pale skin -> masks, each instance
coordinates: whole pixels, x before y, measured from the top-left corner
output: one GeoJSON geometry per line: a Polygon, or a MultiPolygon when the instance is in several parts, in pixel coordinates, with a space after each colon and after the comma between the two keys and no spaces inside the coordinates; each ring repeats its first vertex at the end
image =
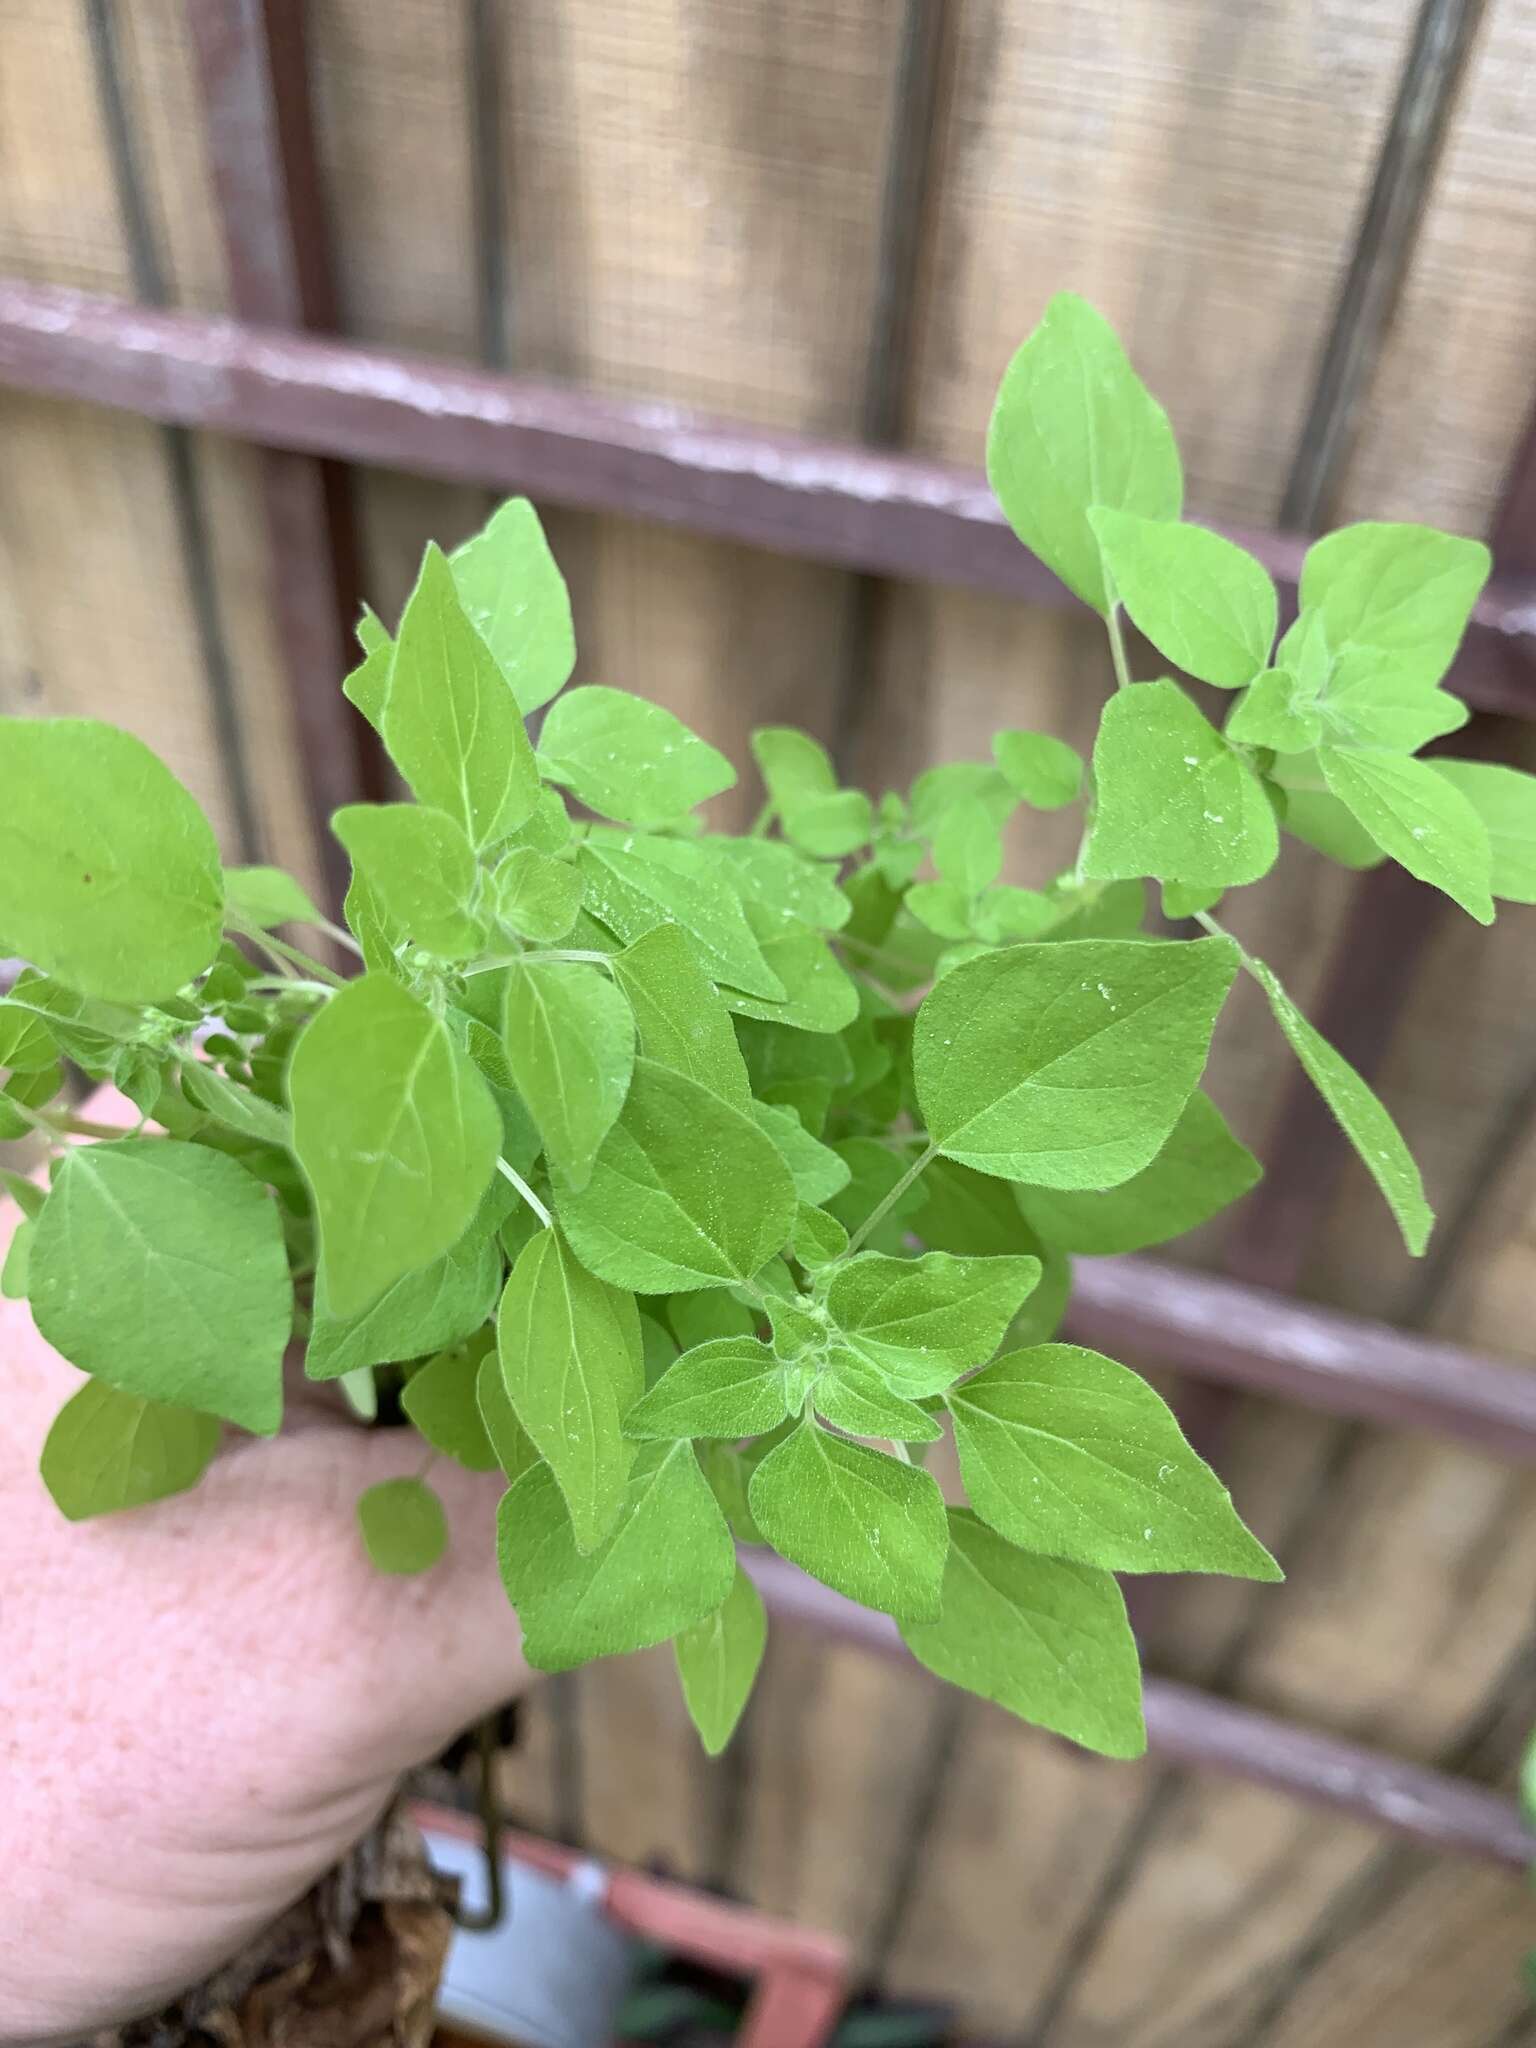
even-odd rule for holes
{"type": "MultiPolygon", "coordinates": [[[[528,1684],[516,1624],[496,1575],[494,1531],[499,1479],[437,1463],[431,1477],[450,1514],[450,1556],[422,1579],[384,1579],[367,1563],[356,1532],[354,1500],[372,1482],[420,1470],[422,1447],[412,1432],[366,1432],[301,1400],[278,1439],[257,1440],[234,1433],[194,1493],[157,1505],[73,1526],[60,1516],[37,1476],[38,1452],[52,1418],[83,1379],[40,1339],[25,1304],[0,1301],[0,1887],[0,2045],[36,2048],[157,2008],[237,1952],[347,1850],[379,1815],[400,1776],[528,1684]]],[[[17,1212],[0,1197],[0,1258],[17,1212]]],[[[117,1121],[124,1110],[99,1097],[87,1113],[117,1121]]]]}

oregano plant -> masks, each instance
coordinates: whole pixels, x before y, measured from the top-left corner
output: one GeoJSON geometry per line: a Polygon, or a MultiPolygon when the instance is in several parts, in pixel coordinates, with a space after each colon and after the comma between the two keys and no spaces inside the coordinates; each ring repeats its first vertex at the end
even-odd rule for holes
{"type": "Polygon", "coordinates": [[[1106,624],[1116,681],[1088,761],[1050,733],[999,732],[989,761],[940,764],[877,801],[843,785],[818,742],[783,728],[753,736],[763,802],[744,836],[709,832],[699,809],[737,781],[727,758],[661,707],[604,685],[578,685],[568,598],[530,506],[513,500],[452,557],[431,546],[394,633],[368,612],[346,695],[378,731],[412,800],[346,806],[331,823],[354,866],[342,929],[277,868],[227,868],[194,800],[137,738],[92,720],[6,721],[0,731],[0,943],[28,963],[0,1005],[0,1136],[39,1135],[50,1151],[48,1186],[6,1176],[21,1213],[2,1283],[86,1379],[47,1438],[42,1477],[67,1517],[139,1506],[195,1484],[228,1427],[276,1432],[289,1346],[371,1426],[403,1422],[423,1438],[423,1474],[375,1487],[358,1503],[359,1539],[382,1571],[430,1571],[447,1542],[431,1461],[502,1473],[499,1566],[532,1663],[550,1671],[671,1641],[686,1704],[711,1752],[731,1736],[764,1651],[765,1614],[737,1547],[767,1544],[838,1592],[893,1617],[915,1657],[940,1676],[1111,1756],[1143,1747],[1138,1661],[1116,1575],[1150,1570],[1280,1576],[1160,1397],[1124,1364],[1057,1338],[1074,1255],[1133,1251],[1178,1237],[1244,1195],[1260,1169],[1199,1083],[1233,981],[1251,976],[1419,1254],[1433,1222],[1416,1167],[1387,1109],[1220,921],[1224,892],[1259,883],[1294,837],[1353,868],[1392,858],[1487,923],[1496,899],[1536,902],[1536,779],[1485,763],[1419,756],[1467,716],[1442,682],[1490,565],[1482,545],[1413,525],[1355,524],[1312,547],[1286,631],[1269,572],[1238,545],[1187,521],[1172,428],[1093,309],[1061,296],[1006,371],[988,438],[989,477],[1017,534],[1106,624]],[[1034,887],[1003,881],[1005,834],[1022,815],[1076,808],[1082,829],[1072,865],[1034,887]],[[122,1089],[142,1120],[125,1134],[77,1116],[65,1066],[122,1089]],[[966,1505],[946,1498],[925,1460],[952,1433],[966,1505]],[[1171,672],[1132,674],[1127,618],[1171,672]]]}

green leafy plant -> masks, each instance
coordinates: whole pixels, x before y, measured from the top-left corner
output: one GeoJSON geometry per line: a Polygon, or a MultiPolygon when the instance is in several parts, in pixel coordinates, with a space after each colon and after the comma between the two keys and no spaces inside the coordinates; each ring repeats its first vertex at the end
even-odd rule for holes
{"type": "MultiPolygon", "coordinates": [[[[3,1282],[87,1379],[48,1437],[43,1477],[69,1517],[140,1505],[195,1483],[225,1425],[275,1432],[289,1342],[368,1419],[403,1418],[436,1456],[505,1474],[499,1565],[532,1662],[552,1671],[671,1640],[684,1696],[710,1751],[730,1738],[764,1650],[765,1614],[736,1546],[766,1543],[838,1591],[894,1617],[915,1657],[943,1677],[1112,1756],[1142,1748],[1138,1661],[1115,1573],[1155,1570],[1280,1575],[1159,1397],[1123,1364],[1056,1339],[1073,1255],[1138,1250],[1196,1227],[1253,1186],[1259,1167],[1199,1085],[1224,999],[1245,973],[1361,1155],[1417,1255],[1433,1222],[1415,1165],[1387,1110],[1215,916],[1222,893],[1265,876],[1289,834],[1355,867],[1392,857],[1486,923],[1496,897],[1536,901],[1536,782],[1505,768],[1417,756],[1466,717],[1441,684],[1489,566],[1481,545],[1414,526],[1348,526],[1307,554],[1297,618],[1277,641],[1277,592],[1256,559],[1183,519],[1174,434],[1099,315],[1063,296],[1007,369],[989,433],[990,478],[1018,535],[1106,622],[1117,680],[1088,763],[1051,734],[1001,732],[989,761],[933,766],[904,795],[844,789],[818,743],[787,729],[754,736],[766,801],[746,836],[707,833],[697,808],[733,785],[732,765],[663,708],[599,685],[566,689],[575,654],[566,592],[529,506],[514,501],[451,558],[431,547],[393,637],[368,613],[347,695],[378,730],[415,802],[347,806],[333,824],[355,867],[341,930],[277,869],[226,869],[195,802],[136,738],[89,720],[5,723],[0,741],[0,935],[29,964],[0,1006],[0,1134],[40,1133],[53,1152],[50,1188],[7,1179],[23,1210],[3,1282]],[[1077,860],[1040,887],[1000,881],[1010,820],[1072,805],[1083,819],[1077,860]],[[65,1062],[126,1092],[143,1119],[127,1136],[79,1121],[63,1092],[65,1062]],[[1124,618],[1174,667],[1224,696],[1224,722],[1172,675],[1132,679],[1124,618]],[[924,1458],[952,1430],[969,1505],[948,1505],[924,1458]],[[284,934],[307,925],[359,961],[347,979],[284,934]],[[1190,936],[1149,935],[1147,881],[1190,936]]],[[[373,1489],[359,1504],[360,1538],[383,1571],[429,1569],[446,1530],[426,1473],[373,1489]]]]}

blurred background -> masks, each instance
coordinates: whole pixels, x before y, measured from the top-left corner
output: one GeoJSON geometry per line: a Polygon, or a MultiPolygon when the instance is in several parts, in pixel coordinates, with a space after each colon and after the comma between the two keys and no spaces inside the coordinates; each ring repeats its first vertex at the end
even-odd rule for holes
{"type": "MultiPolygon", "coordinates": [[[[0,711],[104,715],[145,737],[205,803],[230,859],[277,861],[324,887],[316,795],[356,787],[355,734],[315,706],[346,658],[295,618],[294,565],[320,567],[393,620],[429,536],[451,546],[487,516],[489,487],[265,452],[163,402],[158,419],[73,396],[14,282],[322,332],[656,407],[977,468],[996,381],[1054,290],[1077,289],[1109,315],[1179,432],[1195,515],[1285,536],[1360,517],[1419,519],[1494,539],[1507,604],[1458,676],[1481,708],[1455,748],[1535,768],[1536,465],[1524,451],[1536,378],[1536,7],[1531,0],[441,0],[0,0],[0,711]]],[[[719,1764],[701,1759],[663,1650],[552,1684],[526,1710],[504,1791],[518,1821],[559,1841],[664,1870],[847,1937],[861,1973],[895,1995],[947,2001],[975,2034],[1068,2048],[1476,2048],[1536,2041],[1519,1969],[1536,1910],[1513,1859],[1443,1854],[1237,1776],[1092,1761],[887,1661],[781,1629],[741,1739],[719,1764]]],[[[1224,1020],[1209,1085],[1243,1137],[1283,1170],[1272,1189],[1176,1258],[1524,1366],[1536,1359],[1536,913],[1510,908],[1488,935],[1403,878],[1352,877],[1289,841],[1282,870],[1229,903],[1232,924],[1376,1079],[1422,1163],[1443,1224],[1429,1261],[1408,1262],[1368,1182],[1293,1091],[1292,1063],[1245,994],[1224,1020]]],[[[1282,1590],[1193,1581],[1163,1590],[1142,1620],[1153,1669],[1461,1778],[1504,1787],[1536,1707],[1533,1443],[1470,1444],[1270,1400],[1195,1393],[1187,1413],[1290,1578],[1282,1590]]],[[[705,516],[667,525],[569,502],[541,505],[576,603],[579,675],[653,695],[742,763],[752,724],[803,723],[876,792],[1022,725],[1086,743],[1110,677],[1099,624],[1076,609],[971,588],[963,559],[919,582],[711,538],[705,516]]],[[[1014,880],[1045,880],[1069,849],[1038,814],[1014,847],[1014,880]]],[[[1136,1361],[1177,1369],[1176,1343],[1136,1361]]]]}

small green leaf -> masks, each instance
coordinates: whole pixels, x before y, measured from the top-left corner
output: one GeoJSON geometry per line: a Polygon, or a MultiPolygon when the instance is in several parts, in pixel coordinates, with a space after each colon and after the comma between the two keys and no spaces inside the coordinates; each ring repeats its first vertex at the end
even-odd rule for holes
{"type": "Polygon", "coordinates": [[[602,1146],[586,1188],[577,1190],[555,1177],[561,1220],[576,1254],[590,1270],[613,1284],[643,1293],[665,1293],[748,1281],[787,1243],[798,1208],[793,1181],[772,1142],[748,1118],[698,1082],[641,1058],[622,1114],[602,1146]]]}
{"type": "Polygon", "coordinates": [[[1046,1190],[1020,1186],[1015,1189],[1019,1207],[1038,1235],[1065,1252],[1097,1255],[1132,1252],[1185,1235],[1244,1195],[1262,1177],[1259,1162],[1232,1134],[1219,1110],[1201,1091],[1194,1092],[1160,1153],[1141,1172],[1115,1187],[1088,1191],[1046,1190]]]}
{"type": "Polygon", "coordinates": [[[1499,899],[1527,904],[1536,903],[1536,777],[1511,767],[1485,762],[1437,759],[1428,764],[1466,799],[1482,822],[1489,837],[1492,859],[1491,893],[1499,899]]]}
{"type": "Polygon", "coordinates": [[[687,1350],[722,1337],[755,1336],[758,1320],[756,1314],[729,1288],[719,1287],[674,1295],[667,1304],[667,1317],[680,1349],[687,1350]]]}
{"type": "Polygon", "coordinates": [[[753,1687],[766,1644],[766,1614],[756,1588],[738,1564],[729,1594],[713,1612],[679,1632],[674,1641],[674,1653],[685,1701],[708,1755],[717,1756],[729,1742],[753,1687]]]}
{"type": "Polygon", "coordinates": [[[1314,695],[1304,694],[1295,675],[1286,668],[1272,668],[1259,675],[1236,703],[1224,729],[1227,738],[1245,745],[1267,747],[1282,753],[1303,752],[1317,745],[1325,725],[1314,695]]]}
{"type": "Polygon", "coordinates": [[[19,1301],[26,1300],[30,1281],[31,1245],[34,1233],[34,1224],[25,1218],[12,1231],[0,1269],[0,1298],[19,1301]]]}
{"type": "Polygon", "coordinates": [[[942,880],[952,885],[969,899],[994,882],[1002,867],[1003,851],[1000,832],[980,805],[955,808],[942,819],[932,835],[933,861],[942,880]]]}
{"type": "Polygon", "coordinates": [[[725,1521],[688,1441],[644,1447],[637,1458],[617,1524],[601,1548],[584,1558],[576,1548],[571,1525],[552,1473],[542,1464],[521,1476],[504,1496],[498,1514],[498,1551],[503,1583],[522,1625],[524,1654],[535,1669],[568,1670],[596,1658],[638,1650],[669,1639],[716,1610],[729,1594],[735,1569],[734,1550],[725,1521]]]}
{"type": "Polygon", "coordinates": [[[538,943],[552,944],[568,934],[581,906],[584,885],[574,865],[526,845],[512,850],[496,868],[492,881],[498,918],[512,930],[538,943]]]}
{"type": "Polygon", "coordinates": [[[769,966],[748,919],[730,868],[706,844],[678,839],[642,839],[601,826],[590,831],[578,858],[587,886],[587,909],[622,940],[631,943],[661,924],[675,921],[696,942],[702,966],[711,979],[777,1004],[787,995],[782,980],[769,966]]]}
{"type": "Polygon", "coordinates": [[[1081,796],[1085,768],[1081,755],[1067,743],[1051,735],[1020,730],[999,731],[992,743],[994,760],[1012,788],[1036,809],[1057,810],[1081,796]]]}
{"type": "Polygon", "coordinates": [[[281,1361],[292,1323],[292,1287],[277,1206],[235,1160],[202,1146],[144,1137],[68,1149],[35,1229],[28,1286],[36,1324],[48,1343],[81,1369],[128,1394],[196,1409],[262,1434],[276,1432],[282,1413],[281,1361]]]}
{"type": "Polygon", "coordinates": [[[798,1427],[762,1460],[749,1483],[751,1515],[767,1540],[781,1555],[845,1596],[908,1622],[937,1619],[948,1541],[942,1495],[930,1474],[882,1453],[833,1437],[809,1420],[798,1427]]]}
{"type": "Polygon", "coordinates": [[[238,866],[225,869],[224,878],[228,910],[239,920],[268,931],[290,922],[319,926],[325,920],[303,887],[282,869],[271,866],[238,866]]]}
{"type": "Polygon", "coordinates": [[[635,1453],[622,1425],[644,1388],[641,1333],[634,1297],[609,1287],[582,1268],[553,1229],[541,1231],[525,1246],[506,1285],[498,1315],[498,1346],[506,1389],[520,1423],[551,1468],[567,1505],[579,1551],[590,1552],[605,1538],[619,1514],[635,1453]]]}
{"type": "Polygon", "coordinates": [[[332,816],[332,829],[392,921],[426,951],[448,961],[472,956],[483,943],[484,927],[467,909],[478,876],[474,851],[458,822],[446,812],[420,804],[358,804],[343,807],[332,816]]]}
{"type": "Polygon", "coordinates": [[[548,547],[537,514],[526,498],[505,500],[482,531],[456,549],[450,559],[453,580],[464,612],[488,647],[525,716],[554,698],[571,675],[577,652],[566,585],[548,547]]]}
{"type": "Polygon", "coordinates": [[[1224,892],[1219,888],[1201,887],[1180,883],[1165,883],[1160,890],[1164,917],[1173,922],[1191,919],[1200,912],[1213,909],[1221,900],[1224,892]]]}
{"type": "Polygon", "coordinates": [[[966,1510],[949,1510],[950,1554],[943,1585],[941,1619],[901,1628],[909,1650],[930,1671],[1031,1722],[1111,1757],[1135,1758],[1147,1744],[1141,1711],[1139,1658],[1118,1586],[1109,1573],[1028,1555],[1011,1546],[966,1510]]]}
{"type": "Polygon", "coordinates": [[[332,1316],[322,1288],[317,1289],[314,1318],[306,1352],[306,1372],[311,1379],[329,1380],[363,1368],[413,1359],[459,1344],[483,1325],[494,1310],[502,1273],[493,1235],[481,1229],[478,1217],[449,1252],[397,1280],[364,1308],[348,1316],[332,1316]]]}
{"type": "Polygon", "coordinates": [[[703,969],[686,934],[678,925],[661,924],[612,957],[612,973],[632,1005],[642,1053],[651,1060],[688,1076],[737,1108],[751,1113],[751,1087],[730,1017],[703,969]]]}
{"type": "Polygon", "coordinates": [[[806,1131],[794,1109],[753,1102],[752,1115],[760,1130],[771,1139],[791,1174],[800,1202],[820,1206],[847,1186],[851,1178],[851,1168],[839,1154],[806,1131]]]}
{"type": "Polygon", "coordinates": [[[1411,524],[1363,523],[1342,528],[1313,544],[1304,561],[1299,594],[1302,611],[1320,613],[1331,648],[1341,651],[1347,643],[1372,648],[1395,658],[1402,680],[1433,687],[1447,670],[1492,565],[1484,544],[1411,524]]]}
{"type": "Polygon", "coordinates": [[[939,1440],[943,1430],[921,1406],[891,1391],[880,1371],[847,1346],[834,1346],[813,1383],[811,1397],[816,1414],[835,1427],[856,1436],[925,1443],[939,1440]]]}
{"type": "Polygon", "coordinates": [[[1330,791],[1383,850],[1416,877],[1442,890],[1481,924],[1492,924],[1495,913],[1489,886],[1492,858],[1488,833],[1468,798],[1426,762],[1323,746],[1317,754],[1330,791]]]}
{"type": "Polygon", "coordinates": [[[764,839],[721,839],[714,842],[714,852],[732,867],[744,898],[780,915],[785,912],[818,930],[835,931],[847,924],[852,912],[851,900],[837,884],[835,866],[805,858],[784,842],[764,839]]]}
{"type": "Polygon", "coordinates": [[[16,1002],[0,998],[0,1068],[16,1071],[43,1071],[55,1064],[55,1042],[51,1032],[35,1012],[16,1002]]]}
{"type": "Polygon", "coordinates": [[[368,1555],[375,1568],[389,1575],[406,1576],[425,1572],[438,1562],[446,1552],[448,1541],[446,1518],[439,1498],[420,1478],[402,1477],[372,1485],[357,1499],[357,1518],[368,1555]]]}
{"type": "Polygon", "coordinates": [[[998,1533],[1026,1550],[1112,1570],[1217,1572],[1266,1580],[1282,1576],[1267,1552],[1244,1527],[1219,1479],[1188,1445],[1167,1405],[1135,1373],[1096,1352],[1063,1343],[1011,1352],[948,1393],[963,1477],[972,1506],[998,1533]]]}
{"type": "Polygon", "coordinates": [[[214,1417],[128,1394],[93,1379],[74,1394],[55,1418],[43,1446],[40,1463],[42,1480],[60,1512],[72,1522],[147,1504],[187,1490],[195,1484],[215,1455],[221,1430],[214,1417]]]}
{"type": "Polygon", "coordinates": [[[1281,818],[1286,831],[1341,865],[1359,871],[1381,865],[1386,856],[1343,804],[1327,790],[1316,752],[1308,751],[1276,757],[1265,778],[1278,795],[1281,818]]]}
{"type": "Polygon", "coordinates": [[[1137,627],[1167,659],[1193,677],[1233,690],[1251,682],[1268,660],[1277,627],[1278,601],[1274,583],[1264,566],[1239,545],[1203,527],[1096,506],[1089,517],[1110,573],[1110,583],[1137,627]]]}
{"type": "Polygon", "coordinates": [[[835,1262],[846,1254],[850,1235],[837,1218],[824,1209],[801,1202],[791,1241],[794,1257],[808,1270],[815,1270],[835,1262]]]}
{"type": "Polygon", "coordinates": [[[537,1125],[550,1159],[574,1186],[585,1186],[597,1153],[624,1104],[634,1064],[635,1019],[625,996],[599,967],[582,962],[528,961],[517,964],[507,983],[503,1036],[508,1063],[517,1091],[537,1125]]]}
{"type": "Polygon", "coordinates": [[[1251,970],[1265,990],[1276,1019],[1305,1071],[1328,1105],[1386,1199],[1412,1256],[1422,1255],[1434,1222],[1434,1213],[1426,1201],[1419,1171],[1394,1121],[1369,1086],[1309,1022],[1290,999],[1272,970],[1262,961],[1252,961],[1251,970]]]}
{"type": "Polygon", "coordinates": [[[28,1178],[5,1167],[0,1167],[0,1190],[17,1204],[25,1219],[34,1220],[40,1213],[47,1198],[47,1191],[28,1178]]]}
{"type": "Polygon", "coordinates": [[[1255,771],[1216,731],[1177,684],[1165,679],[1119,691],[1105,706],[1093,758],[1099,805],[1082,870],[1087,877],[1108,880],[1150,876],[1204,886],[1232,887],[1258,880],[1278,857],[1278,832],[1272,808],[1255,771]]]}
{"type": "Polygon", "coordinates": [[[539,794],[538,775],[517,700],[482,637],[463,612],[448,562],[429,542],[417,583],[401,618],[382,729],[390,753],[420,803],[448,812],[477,850],[505,837],[530,815],[539,794]]]}
{"type": "Polygon", "coordinates": [[[716,1338],[682,1354],[627,1414],[624,1427],[630,1437],[643,1440],[688,1437],[734,1439],[763,1434],[775,1427],[789,1412],[783,1367],[770,1347],[749,1336],[716,1338]]]}
{"type": "Polygon", "coordinates": [[[501,1136],[501,1121],[487,1086],[438,1017],[390,977],[370,972],[338,992],[300,1034],[287,1076],[295,1150],[313,1192],[319,1229],[321,1278],[332,1315],[348,1317],[369,1304],[402,1275],[432,1263],[465,1233],[492,1176],[501,1136]]]}
{"type": "Polygon", "coordinates": [[[463,1350],[444,1350],[412,1374],[401,1395],[401,1406],[407,1417],[433,1449],[474,1471],[495,1470],[498,1459],[480,1412],[477,1393],[478,1360],[463,1350]]]}
{"type": "Polygon", "coordinates": [[[750,735],[750,748],[772,802],[780,811],[837,793],[837,774],[827,750],[809,735],[789,726],[756,728],[750,735]]]}
{"type": "Polygon", "coordinates": [[[218,950],[224,910],[224,882],[213,831],[192,796],[139,739],[92,719],[29,720],[0,718],[0,925],[9,946],[81,995],[125,1003],[151,1002],[170,995],[209,965],[218,950]]]}
{"type": "MultiPolygon", "coordinates": [[[[207,1063],[189,1058],[180,1069],[181,1085],[189,1101],[255,1142],[288,1148],[292,1141],[290,1116],[245,1086],[231,1080],[207,1063]]],[[[156,1072],[149,1095],[149,1108],[139,1104],[147,1115],[159,1096],[159,1078],[156,1072]]],[[[131,1094],[124,1076],[117,1083],[131,1094]]]]}
{"type": "Polygon", "coordinates": [[[772,1002],[729,986],[721,989],[722,1000],[737,1014],[784,1023],[801,1031],[829,1033],[844,1030],[859,1013],[859,991],[821,934],[805,923],[750,900],[744,905],[749,925],[759,942],[763,958],[786,992],[782,1000],[772,1002]]]}
{"type": "Polygon", "coordinates": [[[508,1396],[499,1356],[493,1343],[478,1359],[476,1388],[479,1411],[497,1463],[511,1483],[541,1462],[536,1448],[518,1421],[508,1396]]]}
{"type": "MultiPolygon", "coordinates": [[[[1466,702],[1444,690],[1427,686],[1394,654],[1367,647],[1345,647],[1334,661],[1316,705],[1323,738],[1344,746],[1410,754],[1431,740],[1459,729],[1471,714],[1466,702]]],[[[1314,743],[1305,739],[1289,742],[1293,749],[1314,743]]]]}
{"type": "Polygon", "coordinates": [[[697,736],[664,707],[623,691],[601,686],[585,686],[567,693],[549,712],[540,737],[539,758],[547,777],[570,788],[578,800],[603,816],[643,827],[664,825],[734,785],[736,774],[724,756],[697,736]]]}
{"type": "Polygon", "coordinates": [[[1002,380],[987,437],[987,474],[1001,507],[1020,540],[1093,609],[1107,613],[1111,600],[1089,510],[1101,506],[1164,521],[1180,517],[1183,475],[1168,418],[1137,377],[1108,321],[1082,299],[1064,292],[1051,299],[1041,323],[1014,356],[1002,380]]]}
{"type": "Polygon", "coordinates": [[[342,681],[342,693],[379,735],[383,738],[383,719],[394,661],[394,643],[375,620],[374,625],[383,636],[375,645],[365,649],[364,658],[342,681]]]}
{"type": "Polygon", "coordinates": [[[1229,940],[1213,938],[1186,942],[1086,941],[1019,945],[960,966],[935,986],[918,1011],[913,1050],[917,1094],[932,1142],[961,1164],[1036,1186],[1101,1189],[1132,1177],[1160,1151],[1200,1077],[1215,1021],[1237,968],[1238,952],[1229,940]]]}
{"type": "Polygon", "coordinates": [[[877,1368],[896,1391],[911,1399],[942,1392],[958,1374],[990,1357],[1040,1277],[1040,1261],[1034,1256],[965,1257],[935,1250],[917,1258],[864,1253],[833,1270],[826,1305],[841,1337],[877,1368]]]}

